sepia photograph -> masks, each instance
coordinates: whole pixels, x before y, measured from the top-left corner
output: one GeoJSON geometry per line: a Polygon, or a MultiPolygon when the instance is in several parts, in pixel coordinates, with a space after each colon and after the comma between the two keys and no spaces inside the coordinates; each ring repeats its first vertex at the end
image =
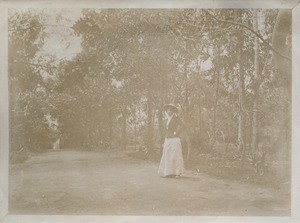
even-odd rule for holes
{"type": "Polygon", "coordinates": [[[293,155],[292,104],[292,72],[293,10],[289,8],[201,8],[197,7],[165,8],[104,8],[90,7],[69,8],[35,7],[13,7],[6,10],[8,126],[7,135],[8,180],[7,210],[9,215],[126,216],[163,216],[292,217],[292,161],[293,155]]]}

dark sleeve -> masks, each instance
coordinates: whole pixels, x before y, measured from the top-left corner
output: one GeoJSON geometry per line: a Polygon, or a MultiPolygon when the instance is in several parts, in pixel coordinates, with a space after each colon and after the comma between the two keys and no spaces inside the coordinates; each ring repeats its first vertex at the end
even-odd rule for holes
{"type": "Polygon", "coordinates": [[[184,128],[184,124],[182,120],[178,117],[177,118],[177,122],[178,122],[176,130],[176,135],[180,134],[182,132],[184,128]]]}

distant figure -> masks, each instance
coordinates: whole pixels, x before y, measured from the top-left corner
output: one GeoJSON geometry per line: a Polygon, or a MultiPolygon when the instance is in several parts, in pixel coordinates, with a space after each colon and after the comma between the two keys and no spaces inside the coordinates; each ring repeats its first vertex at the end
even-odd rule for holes
{"type": "Polygon", "coordinates": [[[184,171],[184,164],[182,152],[182,148],[181,141],[179,135],[182,129],[182,122],[177,115],[178,111],[177,107],[171,104],[168,104],[163,107],[166,113],[167,121],[166,126],[165,141],[164,141],[162,157],[160,163],[158,173],[163,177],[175,177],[177,180],[180,176],[184,171]]]}
{"type": "Polygon", "coordinates": [[[53,144],[53,150],[59,150],[60,148],[60,138],[58,138],[53,144]]]}

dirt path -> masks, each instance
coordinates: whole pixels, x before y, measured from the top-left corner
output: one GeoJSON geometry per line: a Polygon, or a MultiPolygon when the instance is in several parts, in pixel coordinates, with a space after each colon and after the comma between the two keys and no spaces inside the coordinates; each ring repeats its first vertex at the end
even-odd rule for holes
{"type": "Polygon", "coordinates": [[[228,182],[210,177],[201,173],[196,175],[188,171],[181,180],[161,178],[157,175],[157,164],[132,158],[125,154],[118,151],[107,152],[55,151],[51,151],[34,156],[25,163],[11,166],[10,171],[10,182],[9,213],[14,214],[69,214],[120,215],[289,215],[289,195],[279,190],[264,188],[236,182],[228,182]]]}

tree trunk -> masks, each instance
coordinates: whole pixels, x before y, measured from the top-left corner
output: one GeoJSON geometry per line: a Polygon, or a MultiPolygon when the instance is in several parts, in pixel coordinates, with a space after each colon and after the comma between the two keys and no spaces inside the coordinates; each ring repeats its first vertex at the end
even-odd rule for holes
{"type": "MultiPolygon", "coordinates": [[[[210,147],[211,152],[212,151],[214,147],[216,140],[217,137],[216,134],[217,129],[216,128],[217,115],[218,109],[217,110],[218,105],[219,93],[219,85],[220,73],[218,69],[217,68],[216,75],[217,75],[216,82],[215,96],[214,105],[213,121],[212,128],[212,139],[210,147]]],[[[219,50],[218,48],[218,52],[219,54],[219,50]]]]}
{"type": "Polygon", "coordinates": [[[112,147],[113,135],[113,114],[111,109],[109,116],[109,124],[110,122],[109,127],[109,145],[110,149],[112,147]]]}
{"type": "Polygon", "coordinates": [[[249,137],[247,142],[249,143],[249,152],[250,150],[252,154],[252,139],[253,135],[252,137],[253,127],[253,112],[251,112],[249,119],[249,125],[248,127],[249,137]]]}
{"type": "Polygon", "coordinates": [[[164,141],[164,128],[163,113],[163,100],[161,100],[161,104],[158,111],[158,121],[160,136],[160,149],[162,149],[162,145],[164,141]]]}
{"type": "Polygon", "coordinates": [[[240,67],[239,87],[239,112],[238,135],[238,149],[243,152],[244,146],[244,110],[243,112],[244,106],[244,75],[240,67]]]}
{"type": "Polygon", "coordinates": [[[133,109],[134,111],[134,145],[135,151],[137,149],[136,144],[137,146],[137,113],[136,115],[137,112],[136,107],[135,105],[133,109]]]}
{"type": "MultiPolygon", "coordinates": [[[[202,99],[200,95],[198,106],[199,113],[198,132],[198,133],[200,137],[200,139],[203,140],[204,138],[203,134],[204,130],[203,126],[202,113],[202,99]]],[[[200,148],[202,150],[205,143],[202,141],[201,141],[200,148]]]]}
{"type": "MultiPolygon", "coordinates": [[[[292,43],[291,38],[292,40],[292,10],[288,9],[280,9],[276,23],[274,28],[272,42],[273,46],[280,52],[285,55],[291,58],[292,43]]],[[[278,71],[278,75],[279,75],[283,78],[285,82],[285,86],[288,92],[288,98],[291,99],[292,94],[291,90],[292,82],[292,60],[288,60],[284,59],[277,54],[274,54],[273,59],[273,65],[277,67],[278,71]]],[[[291,127],[292,123],[291,116],[291,103],[287,103],[286,110],[285,110],[287,117],[286,121],[287,127],[287,131],[286,135],[287,139],[285,147],[286,147],[286,161],[289,160],[286,164],[286,169],[287,173],[290,173],[291,145],[291,127]]]]}
{"type": "MultiPolygon", "coordinates": [[[[244,141],[244,100],[245,90],[244,81],[243,60],[243,50],[242,50],[244,42],[244,35],[243,31],[239,31],[238,42],[239,42],[238,49],[237,48],[239,57],[238,61],[239,71],[239,107],[238,128],[238,149],[242,154],[242,169],[244,165],[245,150],[244,141]]],[[[239,9],[239,11],[236,11],[236,13],[235,18],[237,22],[240,22],[240,18],[242,17],[242,13],[239,9]]]]}
{"type": "Polygon", "coordinates": [[[127,142],[127,106],[125,103],[122,111],[122,149],[125,150],[126,150],[127,142]]]}
{"type": "Polygon", "coordinates": [[[151,98],[151,96],[149,96],[148,99],[148,109],[147,126],[148,130],[147,139],[147,145],[148,149],[152,149],[153,147],[153,106],[151,98]]]}
{"type": "Polygon", "coordinates": [[[226,139],[226,143],[225,154],[229,153],[228,152],[228,148],[230,143],[230,139],[229,135],[231,132],[231,121],[230,118],[227,125],[228,127],[228,131],[226,139]]]}
{"type": "MultiPolygon", "coordinates": [[[[255,53],[254,58],[254,85],[254,96],[253,100],[254,100],[253,106],[252,123],[252,139],[251,146],[253,157],[255,160],[257,156],[258,138],[258,109],[259,89],[259,48],[258,50],[259,44],[258,39],[259,38],[255,37],[254,46],[255,53]]],[[[258,20],[257,9],[255,9],[253,19],[254,29],[257,33],[258,29],[258,20]]]]}
{"type": "MultiPolygon", "coordinates": [[[[285,55],[291,58],[292,42],[292,10],[290,9],[280,9],[279,12],[275,25],[272,38],[272,44],[280,53],[285,55]]],[[[284,58],[283,58],[277,54],[274,54],[273,59],[274,59],[273,64],[277,67],[278,71],[278,75],[282,76],[285,82],[287,89],[291,90],[292,72],[292,60],[288,60],[284,58]]]]}

